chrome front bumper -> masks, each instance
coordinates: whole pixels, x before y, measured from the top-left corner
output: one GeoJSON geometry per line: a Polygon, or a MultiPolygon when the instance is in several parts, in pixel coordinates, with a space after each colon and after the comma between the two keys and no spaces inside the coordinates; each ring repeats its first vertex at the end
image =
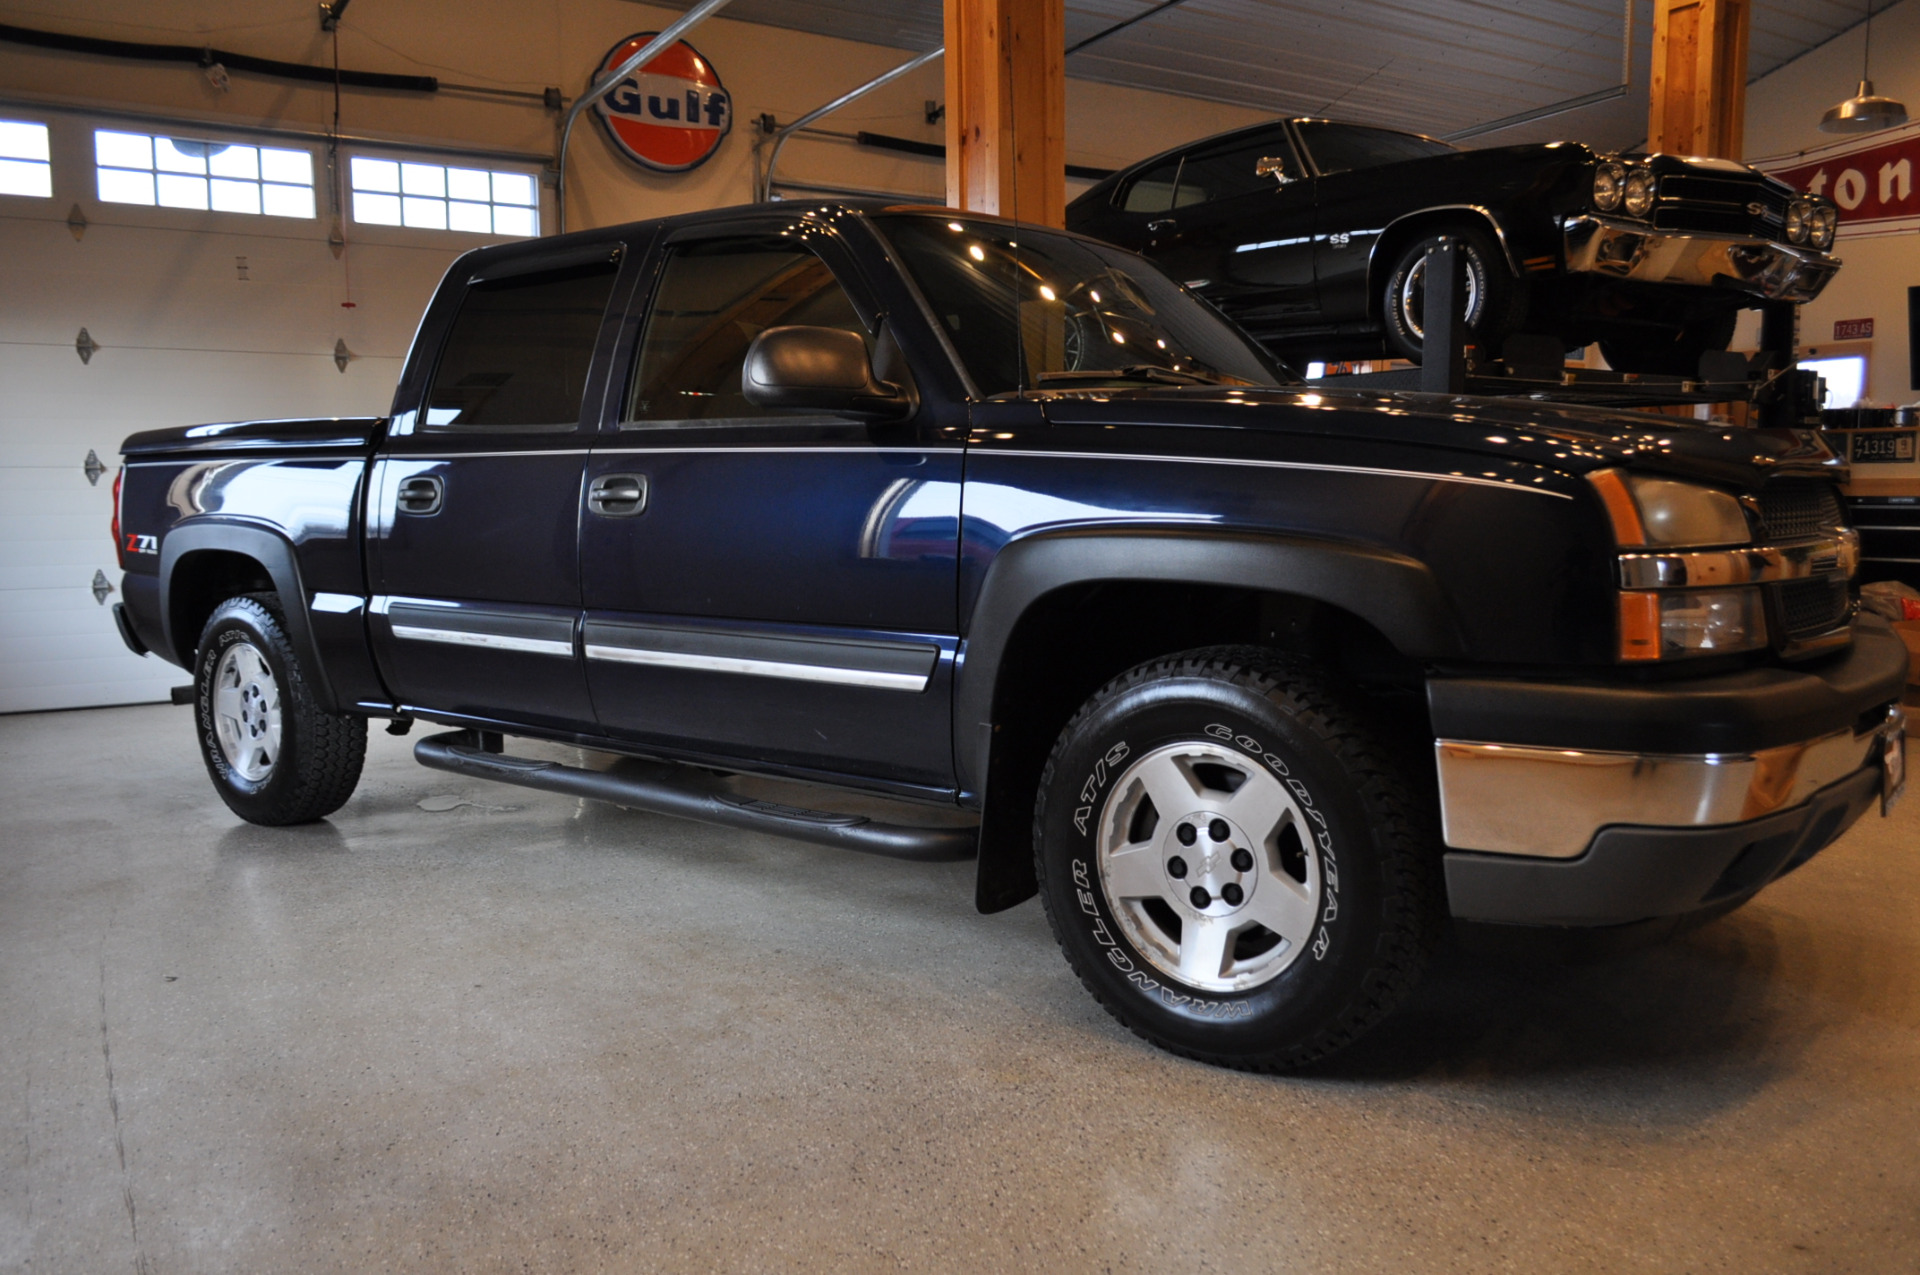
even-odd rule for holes
{"type": "Polygon", "coordinates": [[[1579,215],[1566,221],[1564,239],[1567,270],[1647,283],[1736,288],[1770,300],[1808,302],[1817,297],[1842,264],[1825,252],[1757,238],[1657,230],[1643,223],[1579,215]]]}
{"type": "Polygon", "coordinates": [[[1878,765],[1882,747],[1902,748],[1905,717],[1896,704],[1883,722],[1859,734],[1848,728],[1808,741],[1742,754],[1668,755],[1564,749],[1446,740],[1435,742],[1445,845],[1451,850],[1561,860],[1581,857],[1603,829],[1617,825],[1686,829],[1745,823],[1800,805],[1819,791],[1867,767],[1878,765]]]}

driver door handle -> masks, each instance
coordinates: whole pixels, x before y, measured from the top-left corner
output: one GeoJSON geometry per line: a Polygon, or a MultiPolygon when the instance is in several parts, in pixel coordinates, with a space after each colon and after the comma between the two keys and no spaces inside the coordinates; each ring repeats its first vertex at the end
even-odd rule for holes
{"type": "Polygon", "coordinates": [[[1172,230],[1177,228],[1177,218],[1161,218],[1146,223],[1147,232],[1156,234],[1172,230]]]}
{"type": "Polygon", "coordinates": [[[632,517],[644,512],[647,504],[649,483],[646,476],[639,474],[604,474],[593,479],[588,490],[588,509],[594,514],[605,517],[632,517]]]}
{"type": "Polygon", "coordinates": [[[399,485],[396,505],[400,512],[420,516],[429,516],[439,512],[444,502],[444,484],[442,478],[436,475],[416,475],[405,479],[399,485]]]}

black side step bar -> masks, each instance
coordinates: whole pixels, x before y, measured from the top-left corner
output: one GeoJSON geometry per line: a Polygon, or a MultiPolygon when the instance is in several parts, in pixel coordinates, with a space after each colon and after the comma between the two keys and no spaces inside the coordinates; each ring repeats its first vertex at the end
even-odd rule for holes
{"type": "Polygon", "coordinates": [[[471,777],[605,801],[616,805],[901,859],[939,861],[972,858],[976,852],[977,827],[917,827],[877,823],[865,816],[811,810],[750,798],[727,791],[705,773],[683,765],[623,760],[616,771],[604,772],[487,751],[478,733],[462,730],[428,736],[415,743],[415,758],[425,766],[471,777]]]}

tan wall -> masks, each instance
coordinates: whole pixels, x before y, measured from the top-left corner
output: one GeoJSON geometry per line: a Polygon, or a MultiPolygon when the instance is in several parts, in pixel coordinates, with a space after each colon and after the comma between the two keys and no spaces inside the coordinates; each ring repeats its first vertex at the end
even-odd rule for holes
{"type": "MultiPolygon", "coordinates": [[[[688,37],[715,65],[734,100],[736,127],[713,158],[690,174],[651,174],[618,157],[584,116],[573,140],[570,223],[578,227],[743,202],[751,199],[755,119],[766,112],[785,122],[911,57],[904,51],[715,18],[688,37]]],[[[405,4],[362,3],[349,9],[340,31],[340,64],[352,69],[435,75],[449,82],[537,91],[553,84],[570,97],[581,90],[599,59],[620,37],[663,26],[681,11],[620,1],[414,0],[405,4]]],[[[218,92],[192,67],[135,63],[0,45],[0,90],[241,120],[324,127],[332,115],[332,89],[236,73],[229,92],[218,92]]],[[[129,7],[106,0],[68,0],[59,7],[0,4],[0,22],[122,40],[211,45],[260,56],[325,66],[331,62],[332,40],[319,31],[313,0],[203,0],[129,7]]],[[[1068,98],[1068,162],[1115,167],[1183,141],[1264,118],[1244,108],[1072,80],[1068,98]]],[[[445,91],[433,96],[348,90],[343,98],[342,129],[414,140],[442,140],[545,153],[553,149],[555,116],[537,106],[445,91]]],[[[794,178],[929,195],[944,191],[939,162],[887,154],[845,144],[801,139],[789,144],[781,169],[794,178]]],[[[925,124],[924,101],[945,97],[938,61],[822,121],[821,127],[884,132],[931,142],[943,141],[941,127],[925,124]]]]}
{"type": "MultiPolygon", "coordinates": [[[[1874,318],[1876,333],[1869,361],[1869,401],[1880,406],[1920,402],[1920,389],[1912,388],[1908,363],[1907,287],[1920,285],[1920,231],[1862,238],[1847,236],[1844,224],[1837,252],[1846,264],[1819,299],[1802,308],[1801,345],[1817,348],[1831,341],[1834,320],[1874,318]]],[[[1860,74],[1864,27],[1858,27],[1748,86],[1744,155],[1750,162],[1844,140],[1818,130],[1824,110],[1854,94],[1860,74]]],[[[1920,0],[1906,0],[1874,16],[1872,27],[1872,70],[1877,92],[1905,102],[1911,112],[1920,113],[1920,0]]]]}

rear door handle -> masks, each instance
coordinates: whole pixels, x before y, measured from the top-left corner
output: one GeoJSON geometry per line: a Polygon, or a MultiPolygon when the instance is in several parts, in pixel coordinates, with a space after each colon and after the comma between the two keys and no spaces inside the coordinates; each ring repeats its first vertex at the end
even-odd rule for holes
{"type": "Polygon", "coordinates": [[[1156,234],[1177,229],[1177,219],[1171,218],[1163,218],[1148,222],[1146,228],[1149,233],[1156,234]]]}
{"type": "Polygon", "coordinates": [[[442,479],[435,475],[416,475],[402,481],[398,488],[397,507],[401,513],[424,516],[436,514],[442,508],[444,501],[444,484],[442,479]]]}
{"type": "Polygon", "coordinates": [[[639,474],[605,474],[592,479],[588,494],[588,509],[594,514],[606,517],[633,517],[643,512],[647,504],[649,483],[646,476],[639,474]]]}

